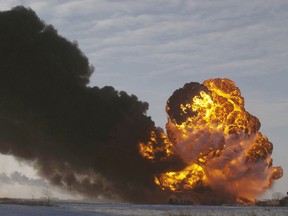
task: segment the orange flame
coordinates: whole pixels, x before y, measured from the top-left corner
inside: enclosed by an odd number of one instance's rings
[[[188,166],[183,170],[179,172],[168,172],[157,177],[155,177],[155,183],[161,187],[164,190],[168,189],[169,190],[174,191],[191,190],[199,186],[202,186],[203,184],[206,180],[206,176],[204,171],[202,167],[195,163]]]
[[[253,200],[255,196],[261,193],[265,188],[269,188],[274,180],[282,177],[283,171],[281,167],[272,167],[272,161],[271,157],[273,146],[267,137],[258,132],[260,128],[260,122],[256,117],[248,113],[244,108],[244,100],[239,90],[230,79],[208,79],[202,84],[196,83],[186,84],[183,89],[176,90],[167,103],[166,111],[168,115],[168,122],[166,126],[167,132],[167,136],[162,132],[158,132],[152,131],[149,143],[139,143],[139,150],[142,156],[153,161],[160,160],[164,160],[174,155],[178,155],[187,165],[183,170],[163,173],[155,176],[155,183],[160,186],[163,190],[176,191],[191,191],[206,187],[223,194],[236,200]]]

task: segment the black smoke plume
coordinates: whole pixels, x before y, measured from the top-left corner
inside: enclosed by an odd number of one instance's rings
[[[106,87],[100,88],[87,86],[93,69],[87,58],[76,45],[61,37],[51,25],[47,25],[39,19],[33,10],[18,6],[9,11],[0,12],[0,153],[12,155],[18,159],[33,163],[42,177],[46,178],[49,182],[67,189],[77,191],[89,197],[96,197],[100,195],[110,198],[118,198],[135,201],[145,200],[150,192],[156,190],[153,181],[154,173],[163,172],[163,165],[156,166],[139,155],[138,143],[147,141],[152,130],[156,130],[154,123],[146,114],[148,107],[147,103],[139,101],[136,96],[117,91],[112,87]]]

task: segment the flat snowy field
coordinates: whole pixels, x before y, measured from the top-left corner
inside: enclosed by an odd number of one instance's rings
[[[20,205],[4,204],[0,204],[0,215],[3,216],[93,216],[158,216],[179,216],[183,215],[188,216],[233,216],[237,215],[242,216],[288,216],[288,207],[245,207],[199,206],[183,206],[161,205],[144,205],[122,204],[77,203],[59,203],[57,207],[41,207]]]

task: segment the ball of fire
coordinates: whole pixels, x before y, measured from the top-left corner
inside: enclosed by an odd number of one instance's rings
[[[171,170],[164,173],[156,174],[154,178],[155,184],[159,186],[162,190],[174,192],[196,191],[208,189],[224,196],[237,202],[244,200],[252,201],[256,196],[262,193],[265,189],[270,188],[274,180],[281,178],[283,174],[281,166],[273,167],[273,162],[271,157],[273,146],[266,136],[262,135],[259,131],[260,127],[260,120],[246,111],[244,107],[244,100],[238,87],[236,87],[234,82],[226,78],[223,79],[217,78],[205,80],[202,84],[195,82],[185,84],[183,88],[177,89],[167,101],[166,111],[168,121],[166,125],[167,134],[157,131],[152,131],[149,142],[139,143],[139,150],[142,156],[153,163],[168,160],[172,157],[178,156],[185,164],[184,168],[180,170]]]

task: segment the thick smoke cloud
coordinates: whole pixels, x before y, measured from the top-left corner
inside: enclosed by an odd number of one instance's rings
[[[148,104],[138,100],[136,96],[117,91],[112,87],[88,87],[89,78],[93,72],[93,68],[86,57],[76,45],[59,36],[56,30],[39,19],[33,10],[22,7],[17,7],[9,11],[0,12],[0,153],[12,155],[21,160],[32,161],[35,165],[39,174],[54,184],[76,191],[91,197],[102,195],[112,198],[120,198],[137,201],[145,199],[145,194],[154,190],[153,175],[161,171],[161,167],[151,166],[151,163],[139,155],[138,143],[147,141],[150,135],[151,130],[157,130],[152,120],[145,114],[148,108]]]

